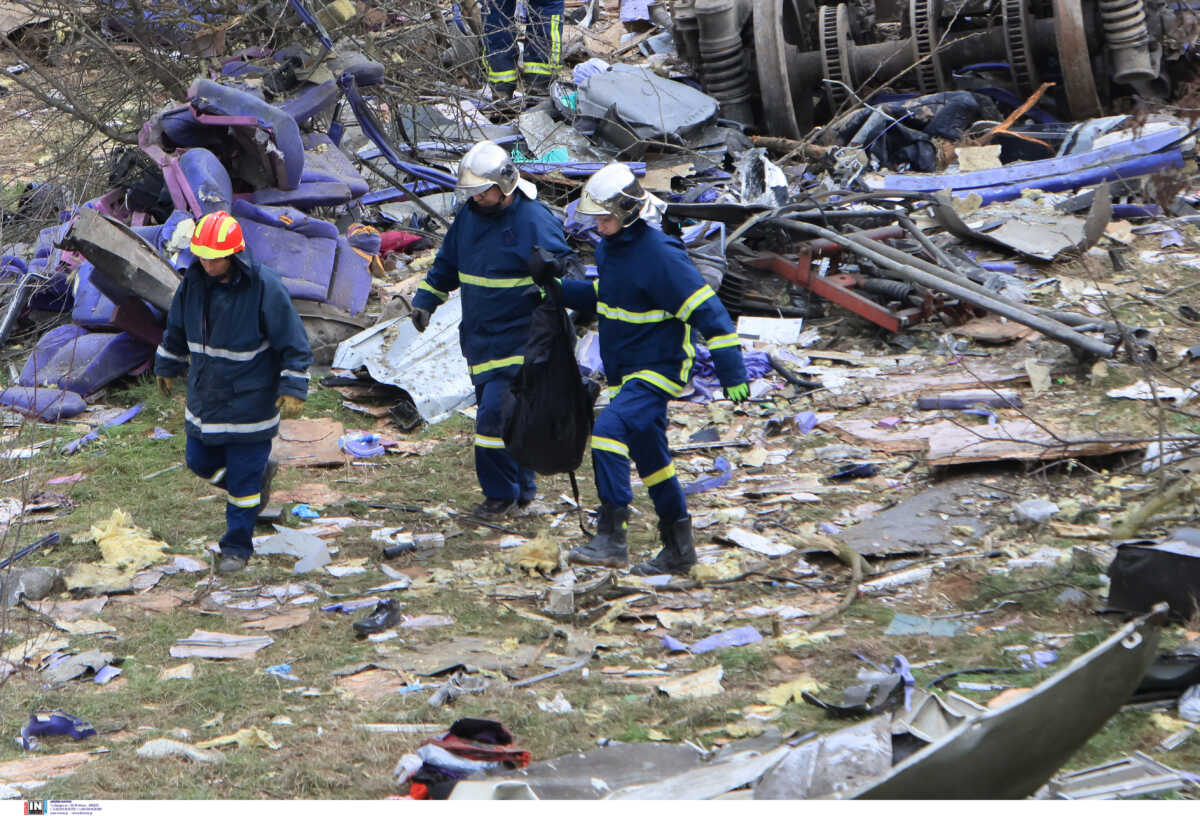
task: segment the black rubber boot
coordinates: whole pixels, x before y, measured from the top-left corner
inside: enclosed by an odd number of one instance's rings
[[[260,501],[258,511],[260,515],[267,509],[270,499],[273,480],[277,473],[279,465],[277,460],[269,458],[266,465],[262,482],[260,489]]]
[[[696,562],[696,558],[693,541],[692,519],[686,515],[683,519],[670,523],[660,520],[659,527],[664,546],[653,559],[636,565],[631,571],[634,575],[655,575],[668,574],[685,575]]]
[[[605,504],[598,509],[597,531],[589,543],[572,549],[568,556],[568,562],[582,565],[624,568],[628,567],[627,532],[630,509],[626,506],[621,507]]]

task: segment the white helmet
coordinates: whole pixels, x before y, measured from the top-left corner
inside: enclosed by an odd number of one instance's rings
[[[584,188],[575,212],[586,215],[611,215],[617,218],[623,227],[628,226],[641,215],[650,201],[650,197],[637,180],[631,169],[624,163],[613,163],[607,165],[592,175]]]
[[[461,194],[469,197],[484,192],[494,185],[499,187],[503,195],[508,196],[517,186],[520,179],[519,173],[507,152],[493,141],[485,140],[473,146],[464,156],[459,166],[456,190]]]

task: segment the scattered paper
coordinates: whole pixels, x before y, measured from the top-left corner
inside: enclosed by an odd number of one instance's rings
[[[256,652],[272,644],[275,640],[268,636],[243,636],[213,632],[197,629],[188,637],[180,640],[170,648],[171,656],[181,658],[195,657],[214,659],[247,659],[253,657]]]

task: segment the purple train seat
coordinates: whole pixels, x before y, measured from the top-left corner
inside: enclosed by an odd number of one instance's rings
[[[319,206],[335,206],[349,202],[369,192],[368,183],[336,145],[323,133],[306,133],[303,137],[305,148],[305,163],[300,183],[295,190],[262,189],[255,192],[252,199],[255,204],[267,206],[290,206],[304,211]]]
[[[352,224],[346,237],[339,237],[337,259],[328,297],[328,303],[356,315],[364,309],[370,293],[371,283],[371,263],[379,254],[381,239],[379,232],[373,228],[362,224]]]
[[[142,340],[155,346],[161,341],[165,316],[162,312],[136,297],[131,297],[119,304],[102,293],[90,279],[94,266],[89,262],[84,262],[77,271],[72,316],[72,322],[90,331],[107,331],[122,330],[127,331]]]
[[[77,325],[59,326],[42,336],[21,373],[18,384],[29,387],[53,386],[85,396],[148,362],[153,355],[155,347],[126,332],[116,333],[90,333]]]
[[[199,124],[231,128],[234,141],[242,148],[230,166],[236,175],[257,188],[271,186],[292,190],[300,181],[304,160],[303,146],[297,121],[286,112],[247,92],[224,86],[206,79],[198,79],[191,87],[189,93],[190,108]]]
[[[307,215],[292,207],[266,207],[240,200],[234,203],[231,213],[241,225],[248,249],[253,258],[278,273],[293,298],[325,302],[354,314],[363,310],[370,291],[371,279],[369,269],[372,257],[378,253],[379,235],[362,226],[349,237],[340,236],[334,224]]]
[[[24,414],[35,416],[46,422],[52,422],[73,417],[86,410],[87,404],[80,395],[75,392],[46,387],[11,386],[0,392],[0,405],[4,405]]]
[[[29,269],[39,272],[48,279],[47,283],[40,285],[30,298],[29,307],[48,311],[62,311],[70,307],[71,289],[67,274],[70,270],[70,254],[58,249],[56,245],[67,229],[66,223],[40,230],[35,246],[33,258],[29,263]]]
[[[383,80],[385,69],[383,65],[369,59],[359,52],[347,51],[339,51],[338,55],[329,60],[326,66],[335,77],[347,71],[353,75],[358,86],[365,87],[377,84]]]
[[[229,211],[233,198],[233,186],[228,172],[217,156],[210,150],[203,148],[192,148],[169,162],[179,172],[168,172],[164,166],[164,175],[174,203],[177,209],[186,210],[197,217],[219,210]]]
[[[231,212],[242,228],[247,247],[253,258],[278,273],[292,297],[309,300],[326,301],[337,252],[338,230],[332,223],[306,215],[293,207],[264,207],[242,200],[234,201]]]
[[[340,97],[341,92],[337,85],[336,81],[332,79],[318,85],[307,84],[296,93],[276,105],[295,120],[300,126],[304,126],[309,120],[331,109]]]

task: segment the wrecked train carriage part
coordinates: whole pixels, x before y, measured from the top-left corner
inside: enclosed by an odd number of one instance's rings
[[[1114,89],[1113,83],[1138,91],[1164,75],[1166,61],[1189,54],[1188,8],[1134,0],[1061,0],[1036,4],[1023,0],[1003,0],[979,14],[980,7],[939,0],[906,0],[878,9],[890,25],[901,24],[903,38],[891,38],[861,23],[863,6],[876,13],[875,3],[812,4],[803,0],[764,0],[750,4],[719,0],[702,1],[672,9],[681,52],[692,62],[714,96],[731,93],[707,78],[714,74],[724,77],[737,47],[723,27],[721,38],[709,33],[709,48],[700,48],[703,32],[696,32],[701,6],[715,6],[740,26],[749,5],[752,10],[751,35],[747,39],[754,52],[746,62],[752,65],[762,101],[759,125],[769,134],[795,138],[808,131],[816,118],[818,99],[827,119],[835,114],[866,83],[876,88],[891,84],[927,94],[954,88],[957,69],[984,64],[1008,73],[1006,85],[1027,97],[1046,75],[1062,74],[1063,84],[1057,99],[1060,109],[1074,118],[1095,117]],[[716,49],[717,40],[730,46]]]
[[[353,370],[365,367],[374,381],[397,386],[411,396],[420,417],[431,423],[440,422],[456,410],[472,404],[476,395],[459,345],[458,328],[461,318],[461,299],[456,292],[435,312],[425,333],[419,334],[406,317],[382,322],[342,342],[333,359],[333,368]]]
[[[976,192],[983,205],[1020,198],[1025,189],[1038,189],[1048,192],[1071,190],[1105,182],[1132,178],[1168,168],[1183,166],[1182,144],[1188,135],[1181,127],[1174,127],[1085,152],[1055,158],[1016,162],[994,169],[952,174],[895,174],[863,180],[878,196],[949,192],[959,197]]]
[[[892,332],[897,332],[931,315],[934,311],[915,307],[909,307],[894,311],[857,291],[866,282],[856,276],[845,274],[828,274],[813,265],[813,259],[822,256],[836,258],[842,247],[830,241],[815,241],[799,245],[795,261],[772,253],[758,255],[742,260],[746,266],[767,270]],[[882,237],[899,237],[904,231],[894,227],[886,227],[870,233]]]
[[[1159,605],[1149,614],[1122,627],[1102,643],[1073,661],[1068,667],[1010,704],[963,723],[933,744],[893,768],[891,774],[855,795],[860,799],[975,799],[1024,798],[1036,792],[1128,699],[1154,657],[1161,629],[1166,621],[1166,604]]]
[[[884,247],[866,236],[842,235],[815,225],[795,222],[785,219],[779,219],[769,222],[790,231],[822,238],[841,245],[863,256],[904,280],[937,292],[941,292],[967,304],[996,313],[1036,330],[1085,354],[1106,358],[1114,356],[1115,346],[1082,334],[1070,327],[1035,313],[1021,305],[976,291],[978,285],[965,279],[961,282],[950,277],[955,274],[942,269],[943,277],[917,267],[926,262],[903,253],[904,261],[895,260],[889,253],[899,251]]]
[[[346,71],[339,76],[337,81],[363,132],[378,147],[383,158],[395,167],[421,180],[435,184],[447,190],[454,190],[457,181],[456,177],[446,172],[404,160],[399,155],[389,141],[359,90],[357,81],[353,73]],[[447,228],[450,223],[416,195],[409,195],[405,197]],[[398,188],[403,189],[404,184],[380,172],[385,179]],[[379,173],[378,167],[372,168]]]
[[[91,274],[91,280],[104,295],[120,305],[138,297],[164,312],[168,311],[180,278],[166,261],[142,238],[127,227],[90,208],[83,207],[61,241],[62,248],[81,253],[95,267]]]

